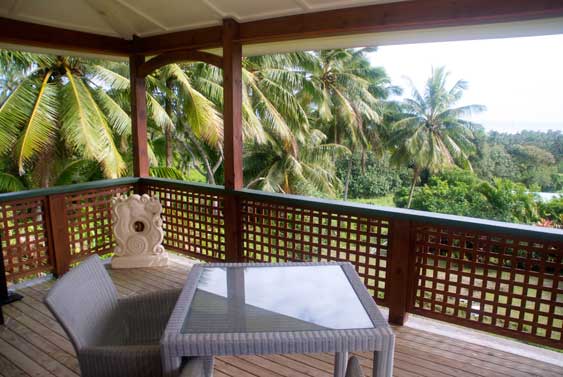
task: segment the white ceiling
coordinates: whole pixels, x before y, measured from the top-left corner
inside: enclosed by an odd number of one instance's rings
[[[222,19],[230,17],[242,22],[303,13],[358,6],[403,1],[405,0],[0,0],[0,16],[13,19],[62,28],[130,39],[134,34],[141,37],[222,24]]]

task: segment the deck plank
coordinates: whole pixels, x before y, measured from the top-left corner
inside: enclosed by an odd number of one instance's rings
[[[405,327],[395,327],[397,338],[394,377],[467,377],[512,376],[517,377],[540,376],[550,377],[563,376],[563,368],[516,355]],[[6,306],[4,312],[7,318],[7,326],[0,329],[0,377],[52,376],[75,377],[79,375],[79,366],[72,347],[62,329],[41,301],[52,285],[53,280],[19,290],[25,297],[23,301]],[[331,377],[334,359],[333,354],[319,354],[268,355],[216,358],[215,377]],[[181,287],[185,281],[189,266],[173,263],[169,267],[149,268],[130,270],[109,270],[120,295],[125,296]],[[373,354],[369,353],[357,353],[366,375],[371,375]]]

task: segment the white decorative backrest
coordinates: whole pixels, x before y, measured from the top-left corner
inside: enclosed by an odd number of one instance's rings
[[[116,257],[129,256],[137,256],[145,254],[154,255],[158,255],[164,253],[164,248],[162,245],[164,235],[163,224],[161,216],[162,212],[162,206],[157,198],[145,194],[141,195],[134,194],[129,196],[119,195],[112,199],[113,228],[117,245],[114,251]]]

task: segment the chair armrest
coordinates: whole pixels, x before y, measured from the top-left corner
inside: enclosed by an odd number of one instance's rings
[[[135,344],[146,343],[158,343],[177,301],[181,289],[171,289],[118,299],[118,310],[121,317],[127,324],[130,341]]]

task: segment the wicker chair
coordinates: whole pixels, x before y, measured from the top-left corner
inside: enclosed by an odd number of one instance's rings
[[[98,256],[92,256],[73,269],[56,282],[45,298],[45,303],[63,327],[70,339],[77,353],[82,377],[157,377],[162,375],[160,350],[159,342],[180,291],[176,290],[163,291],[125,298],[118,298],[116,289],[110,277]],[[211,377],[213,372],[213,358],[193,358],[188,361],[182,373],[182,377]]]
[[[352,356],[349,360],[347,366],[346,374],[345,377],[364,377],[365,375],[361,367],[359,360],[354,356]]]

